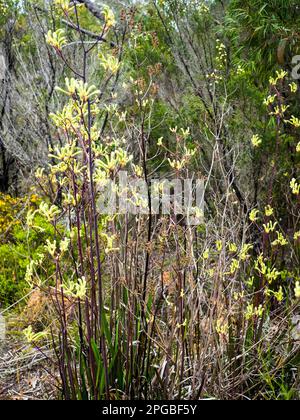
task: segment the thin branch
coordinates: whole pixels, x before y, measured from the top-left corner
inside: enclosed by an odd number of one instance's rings
[[[63,19],[62,22],[69,27],[77,31],[79,30],[82,34],[86,35],[101,42],[109,43],[109,45],[113,48],[117,47],[116,46],[116,44],[114,42],[110,41],[108,41],[102,36],[80,27],[78,29],[77,25],[74,24]]]
[[[78,0],[75,2],[82,4],[84,4],[86,7],[97,19],[104,20],[104,17],[102,11],[96,4],[89,0]]]

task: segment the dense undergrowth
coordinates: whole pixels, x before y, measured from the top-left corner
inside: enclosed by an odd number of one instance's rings
[[[55,1],[51,6],[55,27],[46,32],[47,49],[53,60],[60,60],[64,67],[56,87],[55,106],[49,114],[53,141],[48,144],[49,160],[32,174],[35,195],[16,199],[4,194],[0,199],[0,299],[6,307],[26,296],[37,296],[47,314],[24,329],[24,336],[32,346],[46,345],[54,349],[60,376],[61,397],[65,399],[299,399],[300,249],[299,202],[300,198],[299,153],[300,110],[298,106],[299,83],[292,78],[289,69],[267,59],[265,69],[258,66],[257,50],[248,39],[240,39],[240,24],[251,30],[240,2],[233,0],[225,11],[217,2],[201,2],[161,1],[126,9],[93,6],[88,2]],[[204,209],[192,205],[190,214],[178,216],[171,201],[169,215],[154,214],[156,194],[165,190],[163,181],[150,188],[153,178],[172,180],[201,179],[205,184]],[[125,199],[126,211],[100,212],[105,187],[112,181],[117,182],[125,170],[130,186],[114,188],[117,200]],[[283,32],[274,24],[272,30],[281,37]],[[199,223],[188,223],[193,215]],[[259,10],[264,21],[266,8]],[[141,192],[142,180],[147,189]]]

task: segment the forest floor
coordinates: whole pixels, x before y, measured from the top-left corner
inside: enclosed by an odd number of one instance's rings
[[[41,351],[29,346],[23,342],[16,332],[16,321],[11,319],[7,323],[7,332],[4,338],[3,333],[0,337],[0,400],[36,400],[55,399],[57,392],[55,385],[55,375],[48,358],[49,354],[47,349]]]

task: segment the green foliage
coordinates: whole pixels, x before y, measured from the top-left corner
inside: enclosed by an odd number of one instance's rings
[[[248,67],[250,68],[254,76],[258,76],[261,82],[266,81],[265,76],[270,74],[280,59],[279,55],[287,53],[291,49],[291,55],[295,55],[299,51],[300,41],[298,32],[299,22],[299,4],[297,0],[233,0],[229,2],[228,13],[226,17],[227,29],[229,35],[236,49],[235,53],[241,58],[246,58]],[[286,48],[286,51],[281,50]]]
[[[44,252],[44,244],[45,238],[52,238],[54,234],[53,227],[42,218],[38,217],[35,218],[36,228],[28,232],[25,225],[24,214],[28,205],[26,202],[29,202],[30,207],[34,208],[36,200],[35,196],[31,196],[30,200],[18,200],[18,205],[20,212],[18,219],[15,219],[14,208],[9,206],[10,211],[10,215],[6,212],[6,217],[9,222],[9,226],[5,228],[5,241],[2,230],[2,242],[0,246],[0,301],[1,305],[6,306],[11,305],[24,297],[29,289],[29,285],[25,279],[27,267],[32,259],[39,259]],[[6,208],[6,202],[10,206],[12,202],[17,201],[7,196],[1,200],[2,205],[0,209]],[[41,274],[42,278],[47,278],[49,273],[46,268]]]
[[[4,25],[9,17],[15,13],[22,2],[19,0],[0,0],[0,25]]]

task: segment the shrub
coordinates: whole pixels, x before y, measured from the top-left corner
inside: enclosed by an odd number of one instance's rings
[[[34,195],[27,197],[15,199],[9,196],[0,196],[0,233],[2,240],[0,247],[0,299],[1,305],[6,306],[11,305],[23,298],[28,290],[29,286],[26,280],[26,271],[31,259],[36,258],[44,252],[44,245],[45,237],[51,237],[53,234],[53,228],[48,224],[42,218],[36,219],[37,228],[32,230],[29,234],[25,228],[27,211],[36,208],[39,202],[39,198]]]

